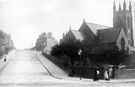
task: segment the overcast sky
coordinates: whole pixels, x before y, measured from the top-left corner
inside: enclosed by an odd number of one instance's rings
[[[82,23],[84,18],[87,22],[89,22],[110,26],[112,26],[112,22],[113,22],[112,18],[113,14],[113,6],[114,0],[4,0],[0,0],[0,23],[1,29],[10,34],[12,34],[11,35],[16,47],[19,48],[25,48],[33,46],[39,34],[43,32],[52,32],[53,36],[58,40],[62,38],[62,34],[70,29],[69,28],[70,25],[73,30],[78,30]],[[123,5],[123,0],[115,0],[116,1],[117,8],[118,6],[119,1],[122,2],[122,7]],[[126,0],[127,4],[129,3],[128,0]],[[132,1],[134,0],[130,0]]]

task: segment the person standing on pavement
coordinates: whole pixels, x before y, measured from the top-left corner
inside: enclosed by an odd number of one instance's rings
[[[94,76],[93,81],[98,81],[99,79],[98,74],[99,76],[99,71],[96,69],[94,69]]]
[[[6,62],[6,56],[4,54],[4,62]]]
[[[109,70],[107,70],[109,69],[105,70],[104,74],[104,78],[105,80],[109,80]]]

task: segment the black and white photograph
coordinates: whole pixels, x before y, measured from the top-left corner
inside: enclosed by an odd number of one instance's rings
[[[135,0],[0,0],[0,87],[135,87],[135,22]]]

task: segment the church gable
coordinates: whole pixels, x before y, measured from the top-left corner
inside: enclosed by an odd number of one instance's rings
[[[116,41],[116,45],[118,46],[119,50],[127,50],[129,46],[128,45],[128,41],[124,31],[123,28],[122,28]]]
[[[83,33],[86,37],[86,38],[93,39],[95,38],[95,36],[93,32],[91,30],[87,25],[86,22],[83,22],[83,23],[80,28],[79,31]]]
[[[72,32],[71,33],[71,28],[67,34],[66,32],[66,34],[61,41],[62,44],[63,42],[66,43],[70,41],[75,41],[76,39]]]
[[[87,40],[90,40],[88,41],[92,43],[96,40],[94,39],[98,39],[96,38],[97,36],[97,30],[101,29],[112,28],[110,27],[101,25],[87,22],[84,21],[79,30],[81,32],[85,35]]]
[[[124,28],[109,28],[111,29],[106,29],[98,30],[98,39],[99,37],[98,41],[99,39],[99,44],[113,44],[117,46],[119,50],[127,50],[128,46],[128,43],[127,38],[123,29]]]
[[[70,29],[68,33],[65,35],[61,41],[61,42],[65,42],[66,43],[72,41],[78,41],[76,40],[83,41],[85,37],[85,35],[83,33],[76,30],[72,30]]]

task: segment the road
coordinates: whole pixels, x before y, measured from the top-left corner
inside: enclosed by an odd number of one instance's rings
[[[40,85],[45,84],[49,84],[51,82],[52,85],[53,83],[54,82],[59,80],[57,79],[56,79],[50,76],[47,71],[40,62],[37,58],[33,51],[32,52],[30,51],[17,51],[13,54],[15,55],[9,60],[7,65],[0,71],[0,86],[5,85],[3,86],[9,85],[7,86],[12,85],[26,85],[24,86],[31,85],[38,85],[36,84]]]
[[[9,54],[9,60],[4,68],[0,70],[0,87],[119,87],[134,87],[135,85],[135,81],[128,81],[124,82],[120,81],[98,81],[94,82],[91,80],[87,79],[79,80],[79,78],[72,78],[66,77],[68,78],[59,79],[52,77],[48,72],[43,66],[37,57],[37,53],[36,55],[35,51],[16,51],[10,56]],[[54,66],[50,64],[49,66],[53,66],[52,67]],[[48,62],[45,63],[48,65]]]

